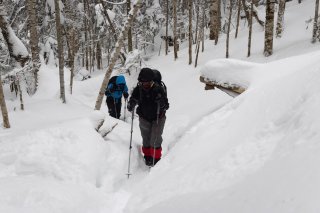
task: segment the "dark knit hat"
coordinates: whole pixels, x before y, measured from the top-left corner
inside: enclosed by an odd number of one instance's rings
[[[141,69],[141,70],[138,77],[138,81],[153,81],[154,77],[154,73],[152,69],[148,68],[145,68]]]

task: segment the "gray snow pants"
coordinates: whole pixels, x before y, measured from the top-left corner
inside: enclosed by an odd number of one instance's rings
[[[142,118],[139,118],[139,125],[143,142],[143,146],[146,147],[160,148],[163,140],[162,137],[162,135],[166,119],[166,116],[163,117],[158,119],[158,125],[156,120],[151,122],[147,121]]]

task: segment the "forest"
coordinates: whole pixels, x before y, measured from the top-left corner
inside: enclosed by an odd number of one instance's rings
[[[221,36],[226,35],[225,57],[229,59],[229,37],[237,37],[239,26],[248,28],[248,38],[247,49],[242,51],[250,57],[251,51],[252,27],[253,23],[259,24],[265,33],[263,54],[266,58],[273,54],[273,38],[281,38],[284,28],[284,21],[286,0],[275,1],[271,0],[262,1],[232,0],[140,0],[130,1],[82,0],[6,0],[0,2],[0,25],[1,29],[0,40],[0,63],[1,73],[0,100],[4,127],[10,128],[9,119],[2,87],[9,87],[21,104],[21,109],[25,108],[22,100],[24,95],[32,96],[38,91],[38,72],[41,64],[53,64],[59,68],[59,74],[60,96],[62,103],[66,102],[65,92],[72,93],[74,79],[86,80],[93,72],[105,72],[105,76],[101,86],[95,106],[96,111],[100,109],[105,88],[112,72],[117,69],[119,73],[129,73],[137,70],[141,65],[142,61],[158,54],[168,54],[169,47],[173,49],[175,61],[179,56],[179,48],[189,48],[189,64],[197,68],[199,52],[204,51],[204,40],[213,40],[216,46]],[[310,39],[313,44],[320,39],[318,16],[319,1],[316,0],[314,15],[308,22],[313,22],[313,29]],[[256,7],[265,7],[265,14],[260,14]],[[70,82],[65,82],[64,75],[70,75]],[[231,31],[236,33],[231,35]],[[195,44],[195,50],[192,49]]]

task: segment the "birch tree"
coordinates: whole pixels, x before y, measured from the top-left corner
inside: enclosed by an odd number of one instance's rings
[[[315,13],[313,27],[312,42],[313,43],[317,42],[316,41],[318,30],[319,32],[318,25],[318,21],[319,13],[318,15],[319,5],[319,0],[316,0],[315,7]]]
[[[267,57],[273,54],[273,41],[274,23],[274,0],[267,0],[266,7],[266,15],[265,30],[265,34],[264,51],[264,55]]]
[[[229,45],[230,29],[231,24],[232,10],[232,0],[230,0],[229,6],[229,10],[228,25],[227,33],[226,46],[226,58],[229,58]]]
[[[204,6],[205,5],[201,4],[201,20],[202,20],[198,30],[199,32],[198,40],[197,42],[196,49],[195,66],[196,67],[197,67],[199,54],[200,44],[201,40],[202,41],[204,34],[202,29],[204,28],[204,21],[205,11]],[[200,12],[200,9],[199,10]]]
[[[276,37],[279,38],[282,36],[284,20],[284,16],[286,0],[279,0],[279,5],[277,21],[276,30]],[[320,0],[316,0],[318,1]]]
[[[127,34],[128,30],[132,25],[133,20],[135,17],[139,8],[141,1],[142,0],[136,0],[135,4],[133,4],[133,7],[130,12],[127,20],[123,28],[123,30],[119,37],[119,38],[115,46],[115,47],[114,51],[110,60],[110,63],[106,72],[102,83],[99,92],[96,102],[95,106],[95,110],[100,110],[104,95],[105,89],[110,78],[113,69],[115,65],[116,61],[120,54],[120,51],[123,46],[125,37]]]

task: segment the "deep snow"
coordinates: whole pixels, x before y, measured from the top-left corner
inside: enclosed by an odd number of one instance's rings
[[[87,81],[75,81],[73,95],[66,95],[67,103],[63,105],[59,99],[58,69],[50,66],[41,66],[39,91],[33,98],[25,97],[25,111],[19,110],[19,102],[12,99],[7,100],[11,129],[0,129],[0,212],[12,213],[31,212],[47,213],[130,212],[241,212],[277,213],[293,212],[320,212],[318,200],[320,189],[319,180],[320,172],[318,164],[319,158],[320,99],[318,93],[320,89],[319,44],[310,44],[312,25],[306,22],[313,13],[314,1],[306,0],[301,3],[288,2],[285,17],[285,31],[282,38],[274,40],[274,54],[266,59],[263,55],[263,31],[257,23],[254,27],[252,57],[246,58],[247,29],[243,26],[237,40],[231,39],[230,48],[231,60],[209,61],[218,58],[224,58],[225,38],[221,38],[217,46],[207,39],[204,53],[200,53],[198,69],[188,65],[187,49],[180,50],[178,61],[173,61],[173,55],[154,57],[144,62],[144,66],[160,69],[167,85],[170,107],[164,132],[163,158],[150,172],[144,166],[137,148],[141,141],[137,117],[134,121],[131,178],[126,177],[128,161],[131,115],[126,111],[126,122],[109,118],[105,104],[100,111],[94,111],[94,105],[104,73],[96,70]],[[248,91],[233,99],[219,90],[205,91],[198,78],[206,67],[206,75],[211,78],[218,77],[210,72],[211,64],[222,63],[225,74],[220,69],[219,79],[233,83],[244,83]],[[246,69],[233,69],[235,63],[248,63],[234,59],[249,61],[250,72]],[[130,89],[136,82],[136,76],[126,76]],[[98,134],[95,130],[98,121],[106,119]],[[100,136],[117,123],[116,127],[104,139]],[[69,75],[65,75],[67,84]]]

